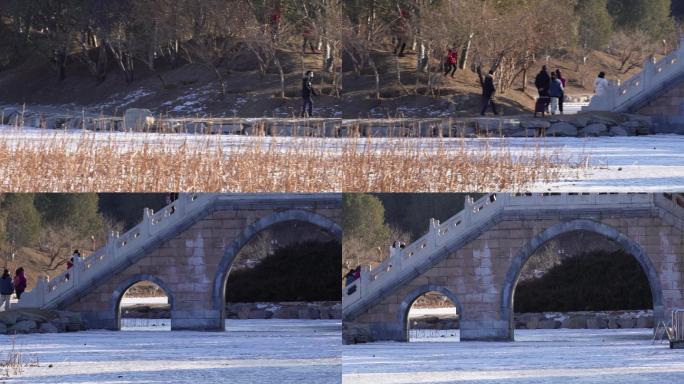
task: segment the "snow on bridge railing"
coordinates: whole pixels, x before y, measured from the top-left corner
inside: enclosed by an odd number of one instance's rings
[[[656,61],[651,57],[647,58],[644,64],[643,70],[631,78],[621,83],[611,83],[605,94],[601,96],[594,96],[587,107],[582,108],[583,111],[626,111],[631,105],[635,101],[653,91],[660,89],[671,81],[677,77],[684,75],[684,34],[680,41],[680,45],[678,49],[660,60]]]
[[[440,249],[462,238],[488,221],[501,212],[559,209],[567,210],[600,208],[601,209],[611,208],[616,209],[630,207],[653,207],[653,195],[645,193],[541,193],[507,194],[488,194],[475,201],[467,196],[463,210],[442,223],[434,219],[430,220],[428,232],[412,243],[403,248],[390,247],[389,257],[372,269],[368,266],[362,266],[360,278],[353,283],[357,287],[353,290],[343,289],[343,306],[348,306],[360,300],[365,296],[382,288],[403,276],[402,272],[407,273],[413,270]]]
[[[84,284],[88,284],[98,276],[114,268],[131,255],[157,234],[178,223],[188,214],[202,209],[209,200],[212,195],[198,194],[180,194],[178,199],[155,213],[151,209],[145,208],[142,221],[128,231],[121,235],[117,232],[112,232],[104,246],[82,259],[75,259],[73,267],[50,280],[45,276],[39,277],[34,289],[25,293],[17,305],[21,307],[44,307],[58,300],[66,293]]]

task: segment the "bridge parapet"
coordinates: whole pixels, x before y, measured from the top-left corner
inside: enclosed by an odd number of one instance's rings
[[[146,208],[143,214],[143,219],[140,223],[123,234],[116,232],[110,233],[106,244],[82,260],[75,258],[73,267],[50,280],[45,276],[40,277],[34,289],[24,294],[18,304],[19,307],[40,308],[53,306],[63,298],[66,294],[84,287],[97,280],[100,276],[105,275],[119,266],[126,263],[127,259],[147,245],[156,240],[157,235],[168,230],[185,219],[190,214],[203,210],[217,196],[209,194],[180,194],[178,199],[155,213],[151,210]]]
[[[573,212],[590,210],[599,212],[611,210],[634,209],[654,209],[654,195],[643,193],[578,193],[508,194],[487,194],[476,201],[467,196],[464,209],[441,224],[438,220],[431,219],[427,233],[403,249],[391,248],[390,256],[374,268],[362,268],[360,278],[348,285],[343,291],[343,310],[346,314],[355,313],[363,307],[365,303],[379,298],[388,290],[406,278],[414,275],[428,267],[441,255],[443,249],[477,234],[498,215],[505,213],[521,214],[540,213],[547,211]]]
[[[662,89],[666,86],[673,80],[684,75],[684,34],[681,38],[679,48],[657,62],[651,57],[646,59],[643,70],[629,79],[621,83],[612,82],[604,95],[598,96],[594,96],[588,106],[582,108],[582,111],[604,111],[627,112],[634,105],[642,102],[652,93]]]

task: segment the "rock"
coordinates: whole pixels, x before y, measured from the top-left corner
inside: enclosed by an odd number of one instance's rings
[[[617,324],[619,327],[620,328],[634,328],[636,322],[635,321],[633,318],[619,318],[621,319],[617,319]]]
[[[527,120],[522,120],[519,125],[523,128],[528,129],[547,129],[551,127],[551,123],[549,121],[538,119],[531,119]]]
[[[608,328],[611,329],[618,329],[619,327],[616,319],[612,318],[611,317],[608,321]]]
[[[7,327],[4,323],[0,322],[0,334],[6,334],[7,332]]]
[[[654,133],[653,128],[650,126],[638,126],[636,134],[639,135],[650,135]]]
[[[609,133],[610,136],[632,136],[636,134],[636,128],[633,128],[621,126],[615,126],[610,128]]]
[[[42,323],[39,328],[39,332],[42,333],[58,333],[59,331],[58,327],[57,327],[51,323],[47,322],[48,323]]]
[[[520,128],[519,130],[513,131],[509,134],[509,137],[536,137],[539,135],[538,130],[534,129],[526,129]]]
[[[19,314],[18,321],[31,320],[40,323],[49,321],[55,318],[57,314],[47,311],[37,310],[23,309],[18,310]]]
[[[8,331],[11,333],[29,333],[37,331],[38,326],[36,322],[32,320],[22,320],[24,321],[19,321],[13,326],[9,327]]]
[[[374,341],[369,326],[365,324],[354,323],[350,322],[343,322],[343,327],[342,336],[344,344],[352,344],[365,343]]]
[[[132,109],[127,109],[124,115],[124,129],[129,131],[149,129],[155,123],[155,119],[153,114],[149,109],[145,109],[131,108]]]
[[[586,127],[582,129],[582,134],[586,136],[603,136],[608,134],[608,129],[606,125],[607,124],[599,123],[593,123],[586,126]]]
[[[562,322],[562,327],[564,328],[575,329],[582,329],[587,327],[587,323],[585,318],[583,317],[569,317]]]
[[[249,311],[248,316],[249,319],[267,319],[267,311],[263,309],[255,309],[257,310],[253,310]],[[271,315],[272,316],[272,312],[269,312]]]
[[[10,326],[14,325],[18,320],[20,314],[18,311],[14,310],[9,310],[11,311],[6,311],[0,312],[0,322],[4,323],[5,325]]]
[[[537,328],[540,329],[555,329],[556,327],[556,321],[551,319],[545,319],[547,320],[542,320],[538,322]]]
[[[636,321],[636,328],[653,328],[654,326],[654,322],[653,318],[649,316],[650,317],[638,317]]]
[[[586,127],[591,124],[603,124],[607,126],[611,126],[618,125],[629,120],[626,116],[620,113],[592,111],[593,112],[586,112],[580,113],[574,116],[571,121],[574,125],[580,128]]]
[[[299,310],[299,314],[298,314],[300,319],[318,319],[320,318],[320,314],[318,310],[314,308],[308,307],[310,308],[304,308]]]
[[[546,136],[572,137],[576,137],[578,133],[578,129],[573,125],[569,123],[565,122],[560,122],[551,126],[546,132]]]
[[[539,321],[537,317],[532,317],[531,319],[527,321],[526,326],[527,329],[537,329],[539,325]]]

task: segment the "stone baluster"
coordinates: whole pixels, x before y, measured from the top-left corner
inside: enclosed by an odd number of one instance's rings
[[[435,218],[430,218],[429,232],[430,244],[430,245],[436,249],[437,247],[439,235],[439,228],[440,224],[439,220],[433,219]]]
[[[463,223],[466,230],[470,225],[472,221],[472,220],[474,201],[472,197],[468,195],[468,196],[465,197],[463,216]]]

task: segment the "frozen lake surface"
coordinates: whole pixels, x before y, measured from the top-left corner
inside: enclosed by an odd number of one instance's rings
[[[72,333],[16,335],[16,348],[28,359],[38,359],[39,367],[26,367],[22,373],[4,381],[14,383],[243,383],[339,383],[341,379],[341,322],[334,320],[275,320],[230,320],[226,322],[226,332],[197,332],[185,331],[163,332],[137,331],[91,331]],[[4,361],[11,346],[11,336],[1,336],[3,341],[0,356]],[[149,329],[164,330],[163,326]]]
[[[476,383],[481,384],[502,383],[580,383],[584,384],[605,383],[627,384],[684,383],[684,350],[671,350],[667,344],[652,344],[652,330],[646,329],[593,330],[519,330],[515,331],[516,342],[460,342],[404,343],[386,342],[343,346],[343,384],[363,384]]]
[[[80,130],[64,131],[30,129],[14,129],[0,125],[0,142],[10,146],[41,146],[49,142],[58,143],[67,150],[76,150],[87,139],[88,147],[113,146],[122,151],[137,151],[145,145],[165,150],[174,150],[180,147],[212,152],[219,148],[224,151],[237,150],[255,145],[265,148],[278,148],[284,151],[304,148],[315,153],[324,153],[331,156],[340,155],[345,148],[356,146],[361,150],[370,145],[375,150],[394,151],[399,145],[430,152],[443,150],[457,152],[464,150],[473,153],[508,153],[522,159],[530,159],[538,150],[582,166],[576,169],[566,169],[561,180],[548,184],[540,183],[530,186],[529,190],[543,192],[553,191],[562,192],[649,192],[684,191],[684,135],[661,135],[630,137],[566,138],[552,138],[400,139],[376,138],[369,140],[359,139],[269,137],[260,137],[181,134],[84,132]]]

